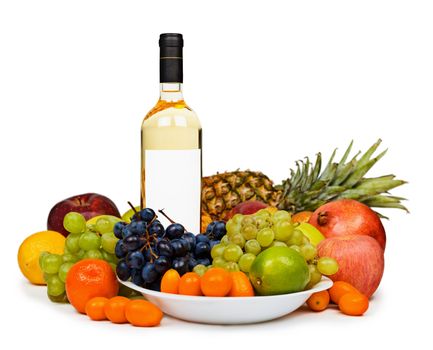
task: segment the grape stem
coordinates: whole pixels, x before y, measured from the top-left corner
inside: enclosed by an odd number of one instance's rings
[[[127,202],[130,207],[131,207],[135,214],[137,214],[137,211],[133,205],[133,204],[129,201]]]
[[[159,209],[158,212],[160,213],[166,218],[173,224],[176,222],[174,221],[164,213],[164,209]]]

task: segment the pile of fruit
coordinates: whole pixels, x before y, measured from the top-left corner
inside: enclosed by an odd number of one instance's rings
[[[140,287],[168,293],[210,297],[221,296],[234,297],[293,293],[313,288],[325,274],[335,282],[330,290],[313,294],[306,303],[313,311],[322,311],[331,303],[336,303],[342,312],[349,315],[361,315],[368,309],[368,301],[380,284],[384,269],[384,252],[386,244],[386,235],[381,221],[382,215],[373,211],[370,207],[378,207],[406,209],[401,203],[403,198],[391,196],[387,191],[404,183],[391,175],[366,179],[365,174],[385,153],[373,157],[380,140],[360,158],[354,157],[347,162],[352,143],[339,163],[333,163],[335,152],[322,172],[320,153],[314,165],[308,160],[297,164],[297,168],[281,186],[274,186],[266,176],[259,172],[241,171],[219,174],[204,178],[202,196],[202,233],[186,231],[182,224],[174,222],[162,211],[156,212],[150,208],[133,208],[122,216],[113,202],[107,197],[96,194],[77,195],[59,202],[51,209],[48,219],[48,230],[31,235],[21,245],[18,252],[18,260],[21,271],[31,283],[46,285],[49,299],[55,302],[69,302],[81,313],[85,313],[93,320],[107,319],[115,323],[129,323],[139,326],[154,326],[160,323],[163,314],[157,307],[145,301],[132,290],[118,284],[118,280],[131,282]],[[172,223],[165,228],[158,219],[158,214],[167,217]]]

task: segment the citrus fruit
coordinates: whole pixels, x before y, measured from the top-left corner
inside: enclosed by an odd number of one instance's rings
[[[253,286],[257,293],[261,295],[269,295],[282,294],[296,292],[303,290],[309,281],[309,269],[307,263],[300,253],[290,248],[281,246],[274,246],[262,251],[256,258],[251,266],[249,276]]]
[[[333,285],[329,290],[330,297],[332,301],[336,304],[338,304],[340,299],[344,294],[351,293],[360,293],[356,288],[349,283],[348,282],[340,281],[335,281]]]
[[[350,292],[343,295],[339,300],[338,304],[339,308],[344,314],[354,316],[360,316],[364,314],[367,310],[369,305],[369,301],[367,297],[360,293],[356,292],[354,293]]]
[[[174,269],[168,269],[164,274],[161,280],[161,283],[160,288],[161,292],[167,293],[178,294],[179,292],[179,288],[180,276],[178,272]]]
[[[200,277],[197,273],[193,272],[188,272],[181,277],[179,281],[179,294],[185,295],[198,296],[202,295],[200,284]]]
[[[329,306],[330,297],[329,293],[326,289],[325,291],[318,292],[311,295],[307,301],[307,305],[309,306],[311,310],[316,311],[322,311],[327,308],[328,304]]]
[[[225,296],[229,293],[232,286],[232,279],[229,272],[223,268],[215,267],[216,268],[211,268],[205,272],[200,281],[201,289],[202,293],[206,296],[213,297],[221,297]]]
[[[127,321],[125,314],[125,310],[126,304],[130,302],[131,301],[127,298],[122,296],[116,296],[108,300],[104,307],[104,311],[106,316],[111,322],[116,323],[126,323]]]
[[[314,212],[308,211],[302,211],[293,215],[291,219],[292,221],[292,223],[304,223],[308,222],[311,217],[313,213]]]
[[[115,273],[109,263],[103,260],[95,259],[85,259],[76,263],[69,271],[67,275],[65,284],[67,296],[70,303],[81,313],[85,313],[85,307],[87,302],[94,297],[103,297],[110,298],[116,296],[119,288]]]
[[[126,304],[125,309],[125,315],[128,322],[135,326],[146,327],[159,325],[163,315],[162,311],[158,307],[151,303],[145,300],[133,300]]]
[[[44,231],[33,234],[26,238],[21,244],[18,251],[18,263],[21,271],[26,278],[33,284],[46,284],[43,277],[43,273],[39,265],[39,257],[42,252],[49,252],[55,254],[63,254],[65,242],[65,237],[61,234],[55,231],[51,231]]]
[[[231,297],[237,297],[254,296],[254,290],[248,277],[244,272],[240,271],[233,271],[235,272],[230,272],[230,273],[232,280],[232,286],[230,290],[229,295]]]
[[[106,304],[107,304],[109,299],[108,299],[104,297],[94,297],[87,302],[85,306],[85,311],[88,317],[93,320],[96,321],[106,320],[107,318],[105,314],[104,308]]]

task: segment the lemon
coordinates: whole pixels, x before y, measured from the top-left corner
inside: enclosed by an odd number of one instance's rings
[[[46,284],[43,277],[43,273],[39,265],[39,257],[42,252],[48,252],[56,254],[63,254],[65,243],[65,237],[61,234],[55,231],[51,231],[44,231],[33,234],[26,238],[21,244],[18,251],[18,263],[21,271],[26,278],[33,284]]]
[[[298,292],[303,290],[309,281],[310,275],[308,266],[304,258],[296,251],[290,248],[281,246],[274,246],[263,251],[258,255],[252,264],[250,269],[249,276],[254,288],[259,295],[272,295]]]

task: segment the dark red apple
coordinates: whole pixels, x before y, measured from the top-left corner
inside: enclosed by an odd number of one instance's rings
[[[327,203],[316,210],[310,218],[309,223],[316,227],[326,238],[335,237],[343,235],[366,235],[375,238],[383,249],[385,249],[386,241],[386,236],[384,228],[378,215],[366,205],[355,200],[349,199],[342,199]]]
[[[102,215],[111,215],[121,217],[118,209],[112,200],[102,195],[94,193],[83,194],[74,196],[61,201],[54,205],[49,214],[47,224],[48,230],[53,230],[61,233],[66,237],[69,233],[63,228],[63,219],[66,214],[73,211],[81,213],[87,220],[95,216]]]
[[[228,220],[234,216],[236,214],[248,215],[253,214],[261,209],[267,208],[269,206],[264,203],[260,201],[255,200],[253,201],[248,201],[240,203],[233,208],[227,215],[226,220]]]
[[[382,248],[376,240],[369,236],[361,235],[349,235],[345,236],[340,236],[332,238],[328,238],[320,242],[317,247],[319,257],[332,257],[339,263],[339,269],[336,274],[329,276],[333,281],[344,281],[350,283],[362,293],[369,298],[375,292],[379,285],[384,271],[384,252]]]

